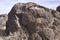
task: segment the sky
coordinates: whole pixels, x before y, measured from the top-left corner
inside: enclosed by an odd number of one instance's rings
[[[8,14],[14,5],[19,2],[22,3],[33,2],[45,7],[49,8],[50,9],[56,10],[56,7],[60,5],[60,0],[0,0],[0,14]]]

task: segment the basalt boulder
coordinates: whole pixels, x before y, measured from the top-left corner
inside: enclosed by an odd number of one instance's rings
[[[56,9],[56,11],[60,12],[60,7],[59,5]]]

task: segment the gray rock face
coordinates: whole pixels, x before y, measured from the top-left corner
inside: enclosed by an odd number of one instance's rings
[[[6,31],[6,36],[3,37],[3,40],[60,40],[60,13],[54,10],[49,9],[44,7],[31,2],[27,3],[19,3],[15,4],[11,10],[8,15],[8,19],[6,23],[6,28],[5,33]]]

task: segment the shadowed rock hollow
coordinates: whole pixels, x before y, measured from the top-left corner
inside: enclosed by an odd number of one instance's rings
[[[4,35],[7,35],[2,37],[3,39],[4,40],[60,40],[60,13],[54,10],[49,9],[39,5],[35,3],[30,2],[28,3],[19,3],[15,4],[11,10],[8,15],[8,20],[6,22],[6,28],[5,32],[6,34]]]

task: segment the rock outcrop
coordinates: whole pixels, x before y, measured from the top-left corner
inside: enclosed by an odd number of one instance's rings
[[[19,3],[15,4],[11,10],[8,15],[8,20],[6,22],[6,30],[5,31],[6,35],[2,37],[3,39],[4,40],[60,40],[60,13],[57,11],[50,9],[46,8],[35,3],[30,2],[28,3]]]
[[[5,30],[6,28],[6,22],[8,19],[8,18],[7,14],[3,14],[1,15],[0,16],[0,30]]]
[[[6,35],[5,34],[6,24],[6,22],[8,18],[7,14],[3,14],[1,15],[0,16],[0,40],[3,40],[2,36]]]
[[[60,7],[59,5],[56,9],[56,11],[60,12]]]

